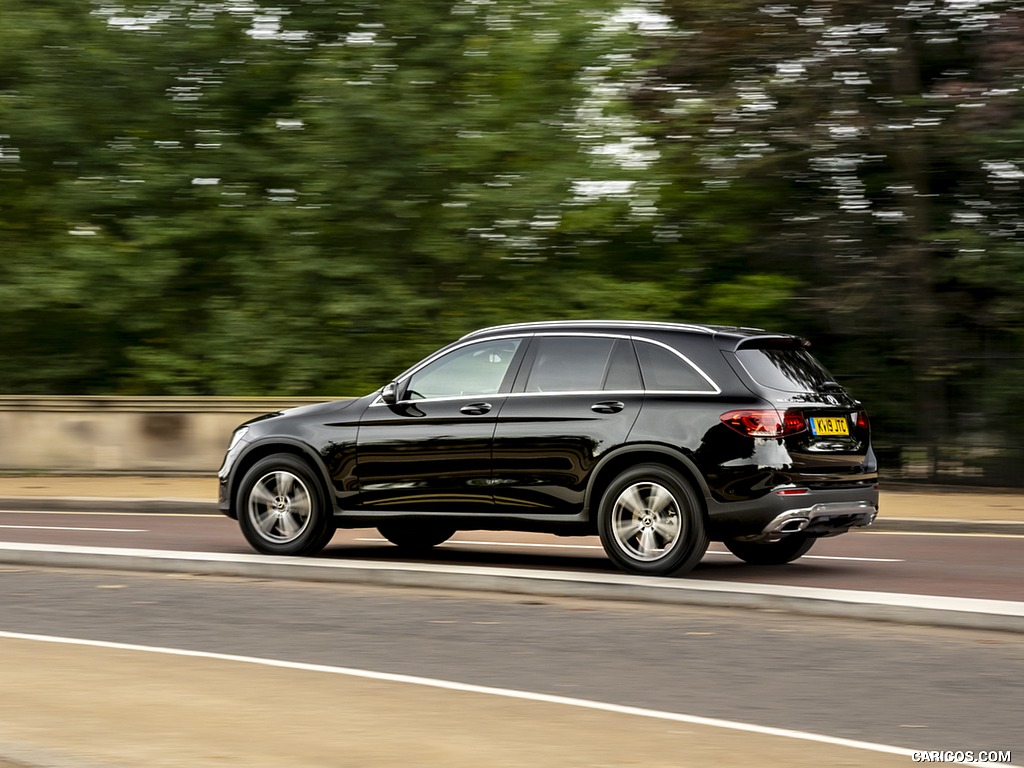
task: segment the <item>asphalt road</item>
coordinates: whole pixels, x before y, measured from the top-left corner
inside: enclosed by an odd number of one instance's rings
[[[808,556],[782,567],[754,567],[745,565],[715,543],[692,575],[699,579],[1020,601],[1024,601],[1024,536],[989,534],[919,534],[866,531],[820,540]],[[252,553],[234,522],[219,515],[195,514],[0,511],[0,541],[143,548],[224,553]],[[605,557],[596,538],[578,537],[569,538],[525,533],[464,531],[423,559],[428,562],[582,571],[597,573],[616,571]],[[339,532],[321,557],[354,560],[393,560],[401,557],[397,549],[381,539],[373,528]]]
[[[754,610],[733,610],[246,579],[70,571],[0,566],[0,767],[105,768],[111,765],[306,765],[557,766],[718,764],[722,766],[881,765],[910,763],[910,759],[790,739],[698,726],[695,716],[913,749],[1022,753],[1024,638],[1020,634],[900,626]],[[694,574],[699,579],[1024,600],[1024,536],[932,535],[863,532],[821,541],[807,558],[782,568],[751,568],[714,545]],[[250,553],[234,522],[217,515],[1,511],[0,541]],[[16,638],[10,634],[42,635],[362,670],[583,700],[609,707],[635,707],[692,719],[669,728],[619,713],[582,718],[542,700],[509,707],[402,687],[383,692],[368,683],[332,684],[306,670],[269,682],[266,674],[230,662],[217,668],[126,650],[68,648]],[[430,555],[431,562],[613,573],[596,539],[466,531]],[[323,558],[391,561],[399,553],[372,530],[339,531]],[[16,759],[25,742],[64,750],[67,760]],[[334,714],[340,722],[310,731],[310,722]],[[345,759],[324,753],[329,743],[344,751]]]
[[[1002,750],[1024,755],[1024,704],[1018,683],[1024,678],[1024,639],[1015,634],[917,628],[761,612],[632,605],[361,587],[172,576],[5,568],[0,593],[0,629],[9,632],[52,635],[339,666],[544,693],[784,728],[916,749],[943,750]],[[167,681],[148,685],[154,703],[166,694]],[[252,712],[277,709],[276,701],[251,700]],[[280,711],[281,733],[303,726]],[[663,757],[658,765],[686,765],[690,762],[683,755]],[[844,765],[877,765],[869,753]],[[454,721],[446,725],[455,733],[471,725]],[[3,706],[20,707],[8,691]],[[753,753],[738,764],[760,765]]]

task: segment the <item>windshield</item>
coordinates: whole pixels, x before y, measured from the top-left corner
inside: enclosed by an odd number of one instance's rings
[[[789,392],[818,392],[825,383],[832,380],[831,374],[804,348],[790,347],[774,347],[772,348],[742,348],[735,353],[751,377],[760,385],[768,388]]]

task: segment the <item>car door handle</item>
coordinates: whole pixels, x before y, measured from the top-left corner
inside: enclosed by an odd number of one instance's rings
[[[624,409],[624,403],[619,401],[601,401],[591,406],[591,410],[598,413],[607,413],[605,414],[618,413]]]
[[[460,410],[461,413],[468,415],[480,415],[488,413],[492,407],[491,403],[483,402],[478,403],[474,403],[463,406]]]

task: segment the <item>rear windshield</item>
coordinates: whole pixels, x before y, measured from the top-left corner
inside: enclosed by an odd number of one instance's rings
[[[736,353],[744,368],[759,385],[769,388],[789,392],[818,392],[824,383],[832,380],[831,375],[806,349],[794,347],[771,347],[769,348],[741,348]]]

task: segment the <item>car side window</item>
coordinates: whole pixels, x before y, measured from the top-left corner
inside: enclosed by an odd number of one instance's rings
[[[596,391],[602,390],[615,343],[615,339],[587,337],[539,337],[534,341],[537,346],[532,367],[525,388],[526,392]]]
[[[688,362],[667,348],[648,342],[636,340],[635,346],[640,363],[645,389],[652,391],[702,392],[715,392],[717,388]]]
[[[627,340],[618,340],[613,351],[603,388],[606,391],[638,391],[643,389],[638,363],[632,344]]]
[[[430,363],[415,373],[408,381],[404,394],[405,399],[427,399],[449,397],[486,395],[498,393],[512,361],[523,339],[501,339],[481,342],[457,349]]]

